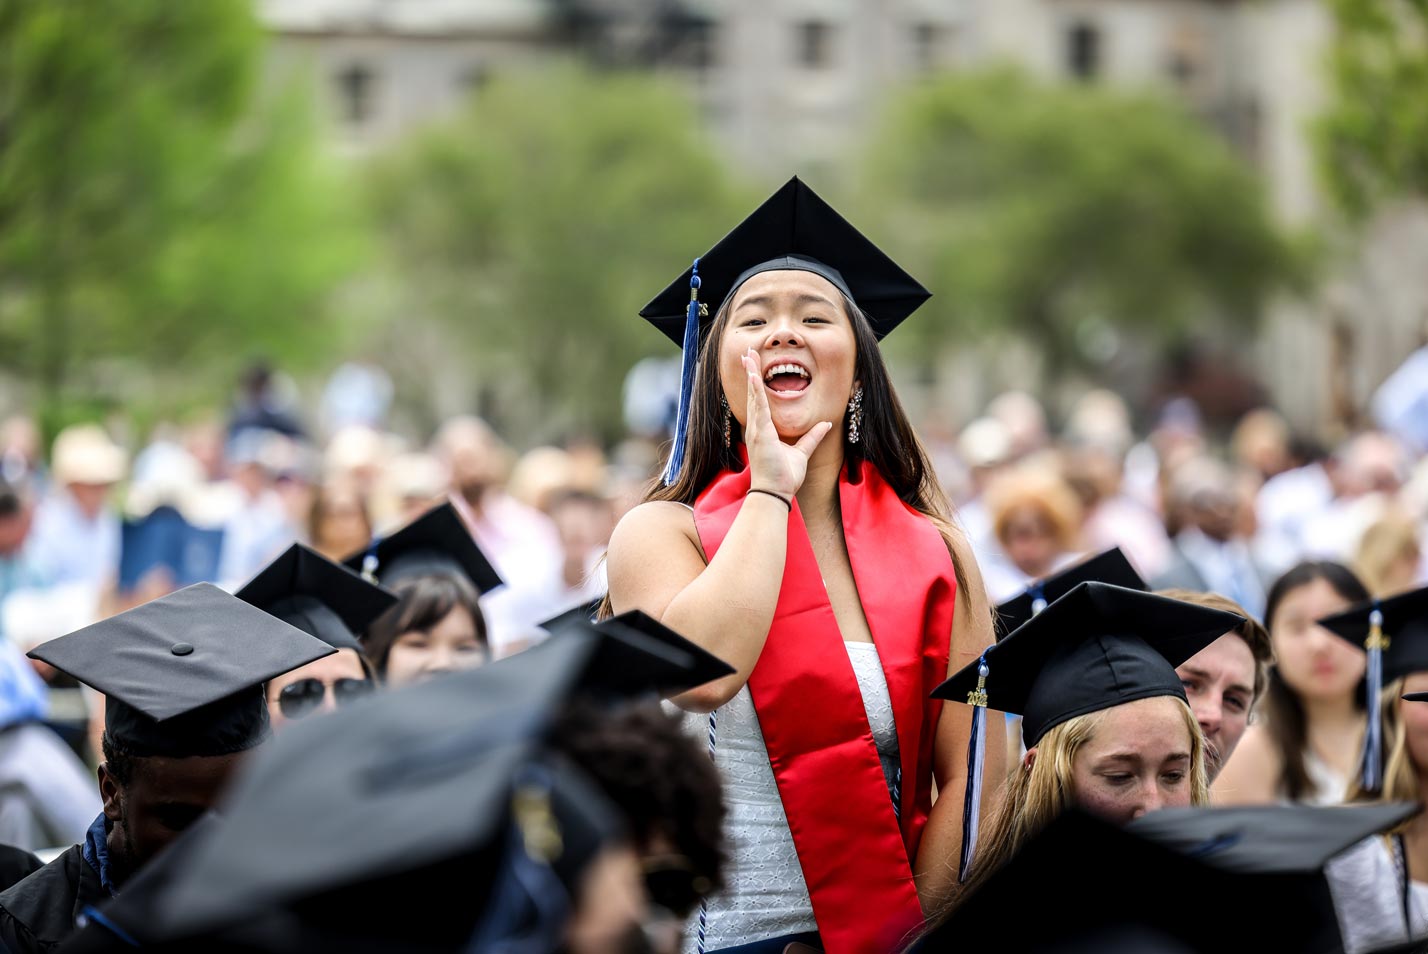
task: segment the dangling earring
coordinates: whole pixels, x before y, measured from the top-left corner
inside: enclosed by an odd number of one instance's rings
[[[725,448],[731,447],[731,413],[726,396],[721,395],[720,401],[723,417],[723,441]]]
[[[860,384],[855,390],[848,406],[848,442],[855,444],[859,442],[862,413],[862,406],[863,390]]]

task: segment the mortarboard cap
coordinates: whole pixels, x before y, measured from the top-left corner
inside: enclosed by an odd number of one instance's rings
[[[644,690],[674,694],[735,673],[733,667],[641,611],[633,610],[599,622],[590,622],[582,605],[539,625],[554,634],[569,634],[578,638],[598,636],[596,656],[590,665],[585,682],[587,687],[623,695]]]
[[[262,570],[237,593],[237,597],[336,648],[363,651],[358,636],[376,619],[399,601],[396,595],[301,544],[294,544]]]
[[[1048,729],[1073,717],[1139,699],[1162,695],[1185,698],[1182,684],[1174,669],[1243,620],[1240,616],[1105,583],[1089,582],[1080,584],[983,654],[988,673],[984,685],[987,707],[1023,716],[1023,737],[1028,748],[1036,744]],[[933,691],[935,697],[965,702],[978,688],[978,663],[964,668]]]
[[[1117,546],[1087,559],[1032,584],[1021,594],[997,606],[999,639],[1030,620],[1048,605],[1063,596],[1081,582],[1099,582],[1142,591],[1149,588]]]
[[[639,313],[683,349],[680,396],[672,452],[661,479],[671,485],[681,469],[699,344],[718,310],[734,291],[754,275],[767,271],[790,270],[813,272],[832,283],[865,313],[878,340],[884,337],[931,296],[929,292],[795,176],[784,185],[642,309]]]
[[[1378,717],[1383,684],[1421,670],[1428,671],[1428,586],[1385,599],[1371,599],[1360,602],[1341,612],[1316,621],[1322,626],[1366,652],[1368,657],[1365,677],[1367,708],[1370,714],[1362,755],[1361,778],[1363,787],[1372,793],[1380,790],[1382,779],[1382,723]]]
[[[106,733],[119,748],[135,756],[210,756],[246,750],[267,738],[267,709],[261,688],[264,681],[335,652],[334,648],[210,584],[201,582],[44,644],[28,653],[106,695]]]
[[[1199,952],[1247,951],[1255,948],[1238,946],[1243,931],[1253,936],[1266,916],[1280,912],[1269,899],[1258,900],[1249,926],[1230,919],[1231,912],[1252,907],[1233,892],[1243,878],[1207,866],[1073,808],[1059,815],[953,910],[950,916],[916,943],[916,954],[940,954],[964,949],[971,939],[996,938],[995,949],[1002,954],[1111,954],[1148,951]],[[1215,918],[1194,917],[1192,911],[1215,910]],[[1237,924],[1234,932],[1225,931],[1230,923]]]
[[[146,902],[146,910],[162,911],[162,922],[149,926],[152,936],[162,939],[215,931],[278,912],[300,912],[304,919],[334,903],[336,918],[349,926],[352,910],[390,912],[393,931],[410,933],[413,909],[463,921],[456,928],[468,931],[494,897],[490,875],[505,843],[520,780],[529,766],[547,764],[544,737],[565,701],[592,688],[607,689],[598,651],[606,633],[594,639],[562,629],[532,648],[475,670],[450,674],[358,701],[332,724],[297,723],[244,766],[220,809],[223,825],[187,854],[161,900]],[[605,834],[598,819],[576,818],[571,829],[565,824],[591,797],[556,799],[561,843],[586,854]],[[367,948],[403,938],[364,920]],[[563,881],[580,866],[576,858],[551,863]],[[553,786],[578,794],[578,776]]]
[[[503,581],[478,546],[454,506],[448,501],[434,507],[390,536],[376,539],[366,551],[352,555],[343,561],[345,565],[388,586],[413,577],[444,573],[463,575],[470,580],[480,594],[485,594],[502,585]]]
[[[859,306],[868,316],[879,340],[931,297],[930,293],[797,177],[793,177],[698,260],[699,299],[713,307],[700,329],[705,331],[716,310],[745,280],[765,270],[806,270],[826,278]],[[639,312],[678,345],[683,346],[693,267],[683,273]]]

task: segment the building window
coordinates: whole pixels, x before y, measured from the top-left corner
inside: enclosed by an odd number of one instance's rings
[[[809,20],[796,24],[797,61],[800,66],[807,69],[823,69],[832,65],[834,32],[833,25],[825,21]]]
[[[948,31],[944,25],[928,22],[919,22],[912,27],[912,58],[915,69],[922,72],[932,71],[943,64]]]
[[[370,119],[372,112],[372,103],[376,77],[372,70],[361,64],[353,64],[341,71],[337,77],[344,118],[353,125],[362,125]]]
[[[1102,52],[1100,30],[1092,24],[1084,22],[1075,22],[1068,28],[1066,35],[1066,61],[1067,71],[1076,78],[1088,80],[1097,76],[1100,70]]]

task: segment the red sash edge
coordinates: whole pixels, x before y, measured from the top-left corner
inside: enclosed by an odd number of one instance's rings
[[[831,954],[884,954],[897,948],[923,920],[910,864],[930,812],[934,737],[941,704],[929,692],[946,677],[957,585],[946,542],[933,523],[901,500],[872,465],[862,462],[853,478],[845,471],[839,485],[846,545],[863,608],[878,650],[893,707],[902,765],[901,825],[896,820],[851,663],[839,632],[796,499],[789,523],[787,559],[773,624],[749,685],[825,949]],[[712,560],[743,503],[749,484],[748,470],[717,475],[695,503],[695,523],[704,551]]]

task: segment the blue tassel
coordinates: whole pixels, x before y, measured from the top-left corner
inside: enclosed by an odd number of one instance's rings
[[[700,317],[707,313],[707,308],[698,301],[698,293],[701,283],[698,272],[699,260],[694,259],[690,281],[691,297],[687,312],[682,347],[681,384],[673,444],[662,479],[665,486],[672,485],[677,479],[683,464],[690,409],[693,397],[693,386],[698,354]]]
[[[1028,592],[1032,599],[1031,606],[1031,613],[1033,617],[1039,614],[1047,608],[1049,602],[1045,599],[1044,592],[1044,582],[1039,581],[1032,586]]]
[[[1362,785],[1367,792],[1378,793],[1382,786],[1382,726],[1380,709],[1383,677],[1383,653],[1390,641],[1382,634],[1383,616],[1376,603],[1370,615],[1370,631],[1365,646],[1367,651],[1366,694],[1368,717],[1364,746],[1362,770]]]
[[[978,682],[976,690],[968,693],[968,704],[974,707],[973,719],[968,748],[967,777],[963,816],[963,833],[959,869],[959,882],[965,883],[974,857],[979,829],[985,757],[985,729],[987,709],[987,699],[985,684],[989,669],[984,654],[978,661]]]

